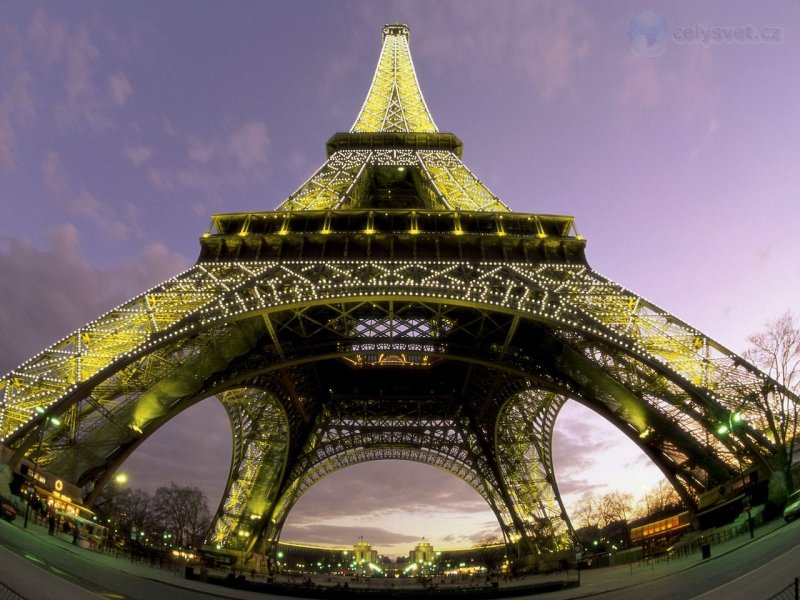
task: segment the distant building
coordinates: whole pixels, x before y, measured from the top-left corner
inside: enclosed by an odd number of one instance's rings
[[[416,546],[409,554],[409,563],[426,564],[430,563],[436,560],[436,555],[432,546],[429,542],[421,541]]]
[[[363,540],[356,543],[353,548],[354,561],[356,566],[355,567],[357,570],[362,571],[364,566],[370,564],[377,565],[378,561],[378,552],[372,549],[370,544]]]

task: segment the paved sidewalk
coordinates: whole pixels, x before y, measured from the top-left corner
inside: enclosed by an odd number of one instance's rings
[[[258,592],[251,592],[185,579],[182,566],[166,569],[155,568],[143,562],[138,562],[75,546],[67,536],[48,536],[45,527],[31,523],[25,530],[18,518],[12,526],[0,528],[0,543],[9,542],[26,549],[32,549],[44,543],[61,547],[64,551],[73,552],[100,565],[141,577],[223,598],[233,598],[241,600],[252,600],[268,598],[285,598],[285,596],[271,595]],[[558,600],[581,598],[649,582],[694,567],[703,562],[699,552],[679,559],[664,558],[639,562],[628,565],[587,570],[581,573],[581,587],[527,597]],[[746,534],[711,547],[711,561],[744,546],[767,536],[785,524],[781,519],[756,528],[754,541]],[[519,583],[530,584],[553,579],[543,577],[532,576]],[[83,597],[97,599],[96,595],[86,591]],[[74,589],[69,598],[80,598]],[[568,577],[573,580],[577,577],[573,570]],[[503,582],[502,587],[512,587]]]
[[[141,561],[134,562],[127,558],[119,557],[73,545],[71,536],[64,534],[49,536],[45,528],[30,521],[27,530],[22,527],[22,521],[19,517],[13,524],[0,523],[0,544],[9,544],[25,549],[26,553],[35,553],[37,547],[47,544],[78,555],[99,565],[140,577],[222,598],[232,598],[242,600],[264,600],[265,594],[226,588],[221,586],[184,579],[182,565],[177,565],[173,568],[158,568]],[[4,561],[0,565],[0,573],[2,580],[15,590],[31,598],[56,598],[51,595],[41,595],[48,593],[41,585],[56,576],[49,572],[39,581],[32,581],[8,576],[14,567]],[[86,590],[79,590],[81,594],[70,590],[69,600],[81,598],[95,600],[103,597]],[[0,556],[13,555],[4,548]],[[278,598],[289,598],[284,596],[273,595],[265,597]],[[20,562],[25,560],[17,557]]]
[[[777,519],[754,529],[754,540],[746,533],[725,542],[711,546],[711,554],[709,559],[703,560],[699,552],[677,559],[671,559],[666,557],[637,562],[627,565],[593,569],[581,573],[581,587],[547,594],[543,598],[558,600],[580,598],[629,587],[656,580],[666,576],[692,568],[735,551],[744,546],[762,539],[786,524],[782,519]]]

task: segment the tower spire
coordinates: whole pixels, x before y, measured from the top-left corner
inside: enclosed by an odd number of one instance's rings
[[[278,207],[278,211],[305,211],[383,209],[508,212],[508,208],[481,183],[461,160],[462,143],[454,134],[439,132],[429,112],[418,83],[408,45],[409,29],[404,23],[383,26],[383,44],[374,77],[365,101],[353,126],[348,133],[335,133],[326,144],[328,159],[315,173]],[[221,221],[215,217],[214,229],[221,229]]]
[[[386,24],[382,32],[382,50],[370,89],[360,112],[350,132],[439,132],[429,112],[418,83],[409,48],[410,29],[404,24]]]

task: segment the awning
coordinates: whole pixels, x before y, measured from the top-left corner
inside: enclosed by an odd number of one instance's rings
[[[71,500],[67,500],[64,496],[58,496],[54,495],[52,491],[36,486],[35,490],[39,494],[46,497],[50,497],[57,501],[67,505],[71,506],[77,510],[82,511],[91,515],[96,514],[91,510],[84,506],[73,502]]]
[[[105,528],[105,526],[95,521],[84,518],[78,515],[71,514],[60,511],[56,511],[56,514],[72,520],[77,522],[92,526]]]

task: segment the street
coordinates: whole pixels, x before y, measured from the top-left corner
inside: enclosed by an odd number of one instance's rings
[[[699,600],[765,600],[791,583],[800,573],[800,520],[785,526],[776,523],[757,532],[756,539],[751,542],[744,536],[732,544],[712,547],[712,559],[704,561],[697,555],[669,562],[591,570],[584,573],[582,587],[549,594],[525,597],[558,600],[591,596],[599,599],[640,600],[694,599]],[[21,523],[8,524],[3,520],[0,524],[0,575],[7,586],[30,599],[78,600],[103,598],[141,600],[162,599],[195,600],[225,597],[243,600],[285,597],[260,593],[235,590],[184,579],[179,571],[158,569],[73,546],[66,540],[49,537],[34,524],[27,530],[21,528]]]

